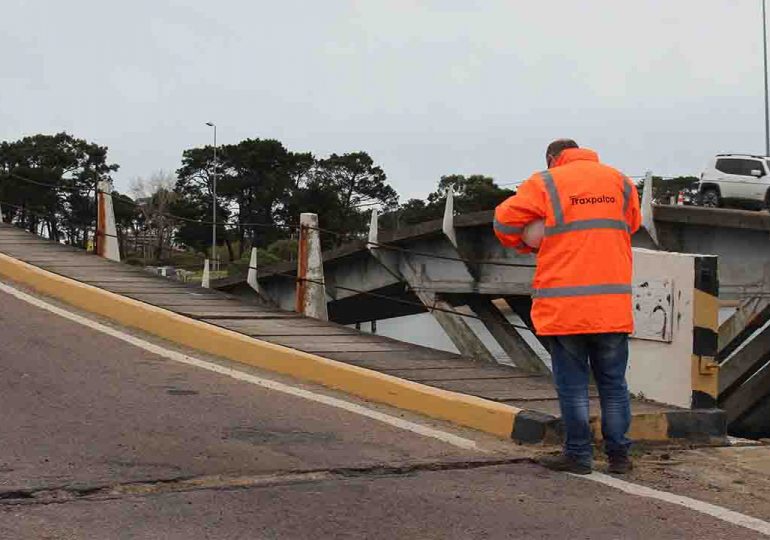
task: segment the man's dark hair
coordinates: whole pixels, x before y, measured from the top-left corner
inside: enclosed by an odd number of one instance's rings
[[[579,148],[578,144],[574,140],[564,138],[566,139],[558,139],[550,143],[546,151],[546,161],[549,162],[549,158],[555,160],[563,150],[571,148]]]

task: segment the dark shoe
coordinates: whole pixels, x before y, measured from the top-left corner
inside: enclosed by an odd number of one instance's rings
[[[626,456],[608,456],[609,465],[608,468],[608,472],[615,474],[626,474],[633,470],[633,464],[631,460]]]
[[[541,456],[537,461],[540,465],[554,471],[567,472],[583,475],[591,474],[592,470],[591,466],[580,462],[574,458],[564,454],[554,456]]]

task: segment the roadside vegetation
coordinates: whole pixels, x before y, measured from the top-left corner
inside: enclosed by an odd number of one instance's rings
[[[131,181],[127,192],[112,192],[122,259],[137,265],[169,265],[199,273],[202,259],[211,255],[214,172],[217,177],[217,255],[222,264],[221,274],[246,272],[252,247],[258,248],[260,264],[292,260],[296,255],[296,225],[302,212],[318,213],[322,229],[337,233],[321,234],[325,249],[365,235],[373,208],[379,209],[381,230],[395,229],[442,217],[447,190],[454,189],[456,212],[489,210],[515,191],[498,186],[490,176],[453,174],[440,177],[435,190],[425,200],[411,199],[399,204],[399,195],[389,183],[386,173],[367,152],[355,151],[322,157],[287,149],[279,140],[254,138],[218,147],[216,163],[212,145],[184,150],[175,172],[157,171]],[[92,248],[96,222],[96,195],[98,182],[111,179],[120,166],[109,159],[108,148],[63,132],[54,135],[40,134],[0,143],[0,208],[5,221],[55,240],[88,249]]]

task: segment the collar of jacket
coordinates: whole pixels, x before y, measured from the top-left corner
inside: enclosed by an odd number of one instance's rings
[[[562,166],[575,161],[589,161],[598,162],[599,160],[598,154],[594,151],[586,148],[570,148],[561,152],[553,166],[554,167]]]

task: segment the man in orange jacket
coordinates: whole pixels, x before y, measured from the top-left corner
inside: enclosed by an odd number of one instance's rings
[[[565,443],[562,455],[541,458],[540,463],[551,469],[588,474],[592,467],[592,435],[589,423],[589,369],[593,372],[600,397],[603,438],[611,472],[626,473],[633,467],[627,455],[631,443],[626,436],[630,423],[630,402],[625,376],[628,359],[628,335],[633,332],[631,235],[640,227],[639,199],[635,185],[619,171],[600,163],[595,152],[578,146],[573,140],[561,139],[549,144],[546,154],[548,170],[534,174],[521,185],[517,193],[498,206],[495,213],[494,230],[501,243],[524,253],[537,252],[537,267],[533,283],[532,319],[538,335],[548,337],[553,374],[565,430]],[[545,231],[540,246],[528,246],[521,237],[525,227],[536,220],[544,220]]]

